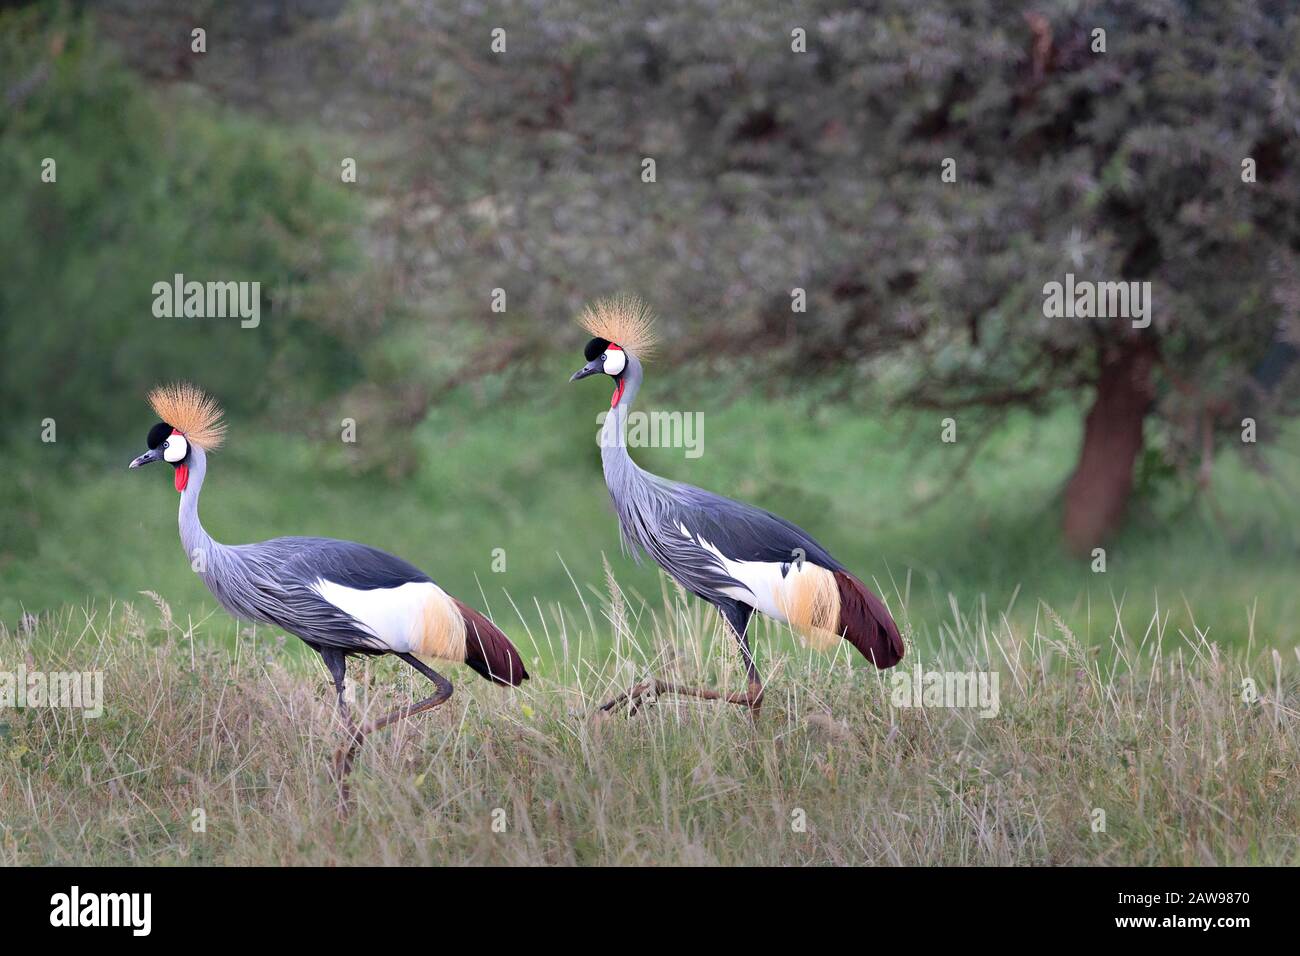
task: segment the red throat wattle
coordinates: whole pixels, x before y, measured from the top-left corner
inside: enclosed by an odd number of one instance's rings
[[[174,473],[174,484],[175,488],[178,493],[183,492],[188,482],[188,464],[180,463],[175,466]],[[171,435],[178,435],[184,438],[184,434],[177,429],[173,429]]]
[[[616,407],[623,394],[625,384],[625,380],[619,379],[611,398],[610,407],[612,408]]]

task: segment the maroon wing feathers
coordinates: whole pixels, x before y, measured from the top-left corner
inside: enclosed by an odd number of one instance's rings
[[[466,664],[482,676],[495,683],[505,685],[517,685],[528,678],[521,656],[505,634],[483,615],[474,609],[453,598],[466,624]]]
[[[882,601],[852,575],[842,571],[834,571],[840,598],[839,632],[879,669],[891,667],[898,663],[904,655],[904,645],[896,624]]]

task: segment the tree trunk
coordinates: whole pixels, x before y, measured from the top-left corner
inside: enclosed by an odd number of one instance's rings
[[[1063,531],[1067,548],[1073,553],[1085,556],[1121,524],[1133,484],[1135,462],[1143,447],[1143,423],[1153,401],[1152,375],[1155,353],[1153,345],[1143,343],[1126,345],[1122,351],[1109,352],[1103,356],[1094,402],[1086,418],[1082,446],[1077,466],[1066,488]]]

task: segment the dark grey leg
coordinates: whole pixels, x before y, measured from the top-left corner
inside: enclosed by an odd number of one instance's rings
[[[350,708],[345,699],[346,657],[341,650],[333,648],[326,648],[320,650],[324,662],[333,680],[337,695],[339,711],[345,722],[350,728],[352,724]]]
[[[761,707],[763,699],[763,687],[747,636],[747,628],[754,610],[747,604],[736,602],[732,604],[721,606],[720,611],[736,637],[740,647],[747,677],[749,703],[752,714],[756,717]]]
[[[361,728],[354,728],[350,742],[336,753],[334,763],[336,776],[343,781],[351,771],[356,753],[363,744],[366,736],[393,723],[432,709],[444,703],[453,695],[452,683],[412,655],[405,653],[400,653],[396,655],[427,677],[435,684],[437,691],[433,696],[413,704],[400,707],[379,719],[366,722]]]

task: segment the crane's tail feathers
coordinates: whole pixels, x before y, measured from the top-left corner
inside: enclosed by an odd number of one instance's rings
[[[852,575],[837,570],[833,575],[838,586],[839,605],[839,620],[836,630],[880,670],[897,665],[904,655],[904,644],[896,623],[881,600]]]
[[[518,651],[504,633],[482,614],[456,600],[456,605],[465,623],[464,662],[483,677],[497,684],[512,686],[517,685],[529,677]]]
[[[802,567],[789,572],[784,589],[776,595],[777,605],[792,626],[802,634],[810,646],[820,651],[830,650],[841,638],[846,639],[881,670],[895,665],[903,656],[904,646],[896,625],[882,601],[850,574],[806,563]]]

